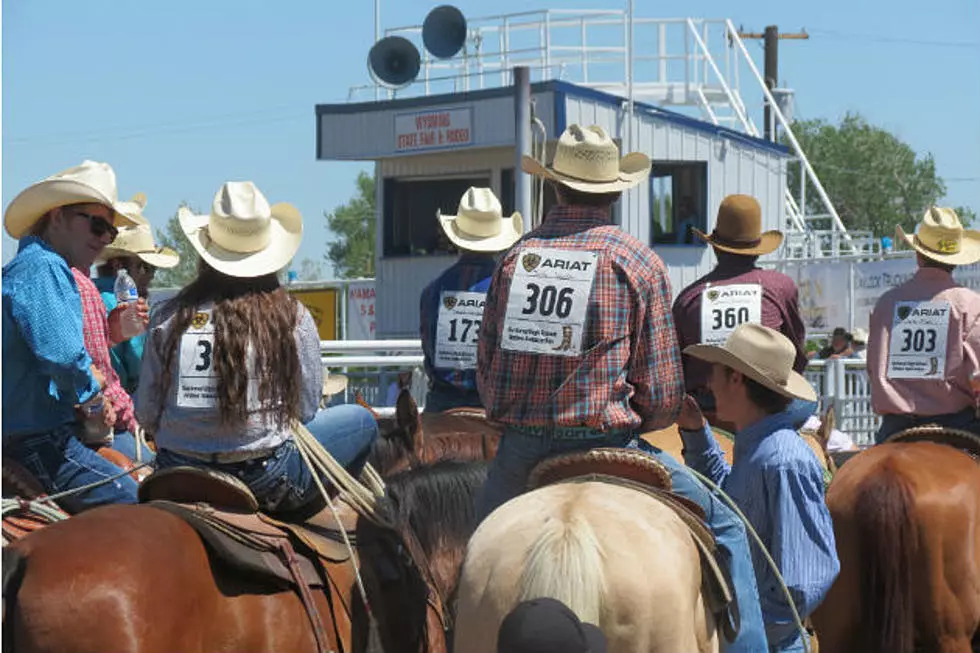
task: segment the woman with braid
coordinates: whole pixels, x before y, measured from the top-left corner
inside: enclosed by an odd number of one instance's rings
[[[276,273],[293,258],[302,238],[302,218],[295,208],[287,204],[271,205],[251,182],[227,182],[217,194],[210,215],[196,215],[182,208],[178,216],[183,230],[200,257],[198,277],[158,311],[148,335],[137,398],[137,416],[158,445],[157,468],[190,465],[215,468],[239,478],[252,490],[264,512],[307,512],[319,503],[317,486],[293,439],[292,423],[303,422],[320,443],[356,477],[377,435],[377,424],[369,411],[353,404],[318,410],[323,383],[319,336],[310,312],[281,287]]]

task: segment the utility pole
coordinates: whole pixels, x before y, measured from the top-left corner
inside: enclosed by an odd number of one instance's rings
[[[804,28],[800,33],[792,33],[780,34],[777,26],[771,25],[766,27],[763,33],[738,32],[741,39],[764,39],[764,82],[771,93],[778,83],[778,40],[783,39],[810,39]],[[775,131],[771,111],[770,103],[767,101],[764,108],[764,136],[766,140],[775,141]]]

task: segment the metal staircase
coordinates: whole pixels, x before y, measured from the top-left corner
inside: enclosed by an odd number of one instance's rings
[[[513,66],[529,66],[533,81],[560,79],[630,99],[695,115],[704,120],[758,137],[760,133],[753,116],[762,116],[764,104],[771,105],[771,133],[781,133],[794,158],[789,165],[800,165],[800,187],[784,189],[787,238],[783,254],[787,258],[832,257],[874,253],[878,244],[869,234],[849,234],[792,131],[789,121],[766,84],[747,48],[731,20],[641,18],[619,10],[544,10],[468,19],[469,36],[462,51],[450,60],[432,59],[421,44],[421,24],[385,30],[385,36],[403,36],[416,44],[422,56],[422,70],[414,83],[396,92],[372,84],[350,88],[350,101],[384,97],[407,97],[467,91],[510,85]],[[807,193],[816,193],[816,201],[807,201]],[[623,110],[632,111],[628,100]]]

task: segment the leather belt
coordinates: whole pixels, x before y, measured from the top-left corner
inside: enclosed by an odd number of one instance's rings
[[[171,449],[167,449],[177,455],[197,460],[214,464],[235,464],[268,457],[276,453],[277,447],[252,450],[238,450],[225,452],[207,453],[194,452]]]

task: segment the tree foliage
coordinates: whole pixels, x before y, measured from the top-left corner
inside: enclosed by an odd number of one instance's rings
[[[847,114],[837,126],[822,120],[808,120],[794,123],[793,130],[816,173],[824,186],[842,221],[849,230],[868,230],[879,236],[892,236],[897,223],[905,229],[914,229],[928,207],[939,202],[946,192],[945,182],[937,175],[935,162],[931,154],[920,156],[907,144],[885,129],[871,125],[859,114]],[[825,208],[812,187],[807,187],[807,212],[813,214],[825,213]],[[789,188],[799,188],[800,165],[789,165]],[[960,216],[965,223],[974,216],[970,209],[961,209]]]
[[[338,278],[374,277],[376,234],[375,177],[362,171],[356,179],[357,193],[348,202],[335,208],[332,213],[324,213],[329,229],[336,238],[329,246],[325,258],[333,267]]]
[[[170,247],[180,255],[180,263],[172,269],[158,269],[152,283],[152,287],[159,288],[179,288],[185,286],[197,276],[198,262],[199,257],[184,234],[175,213],[168,221],[164,229],[158,229],[156,237],[157,245]]]

